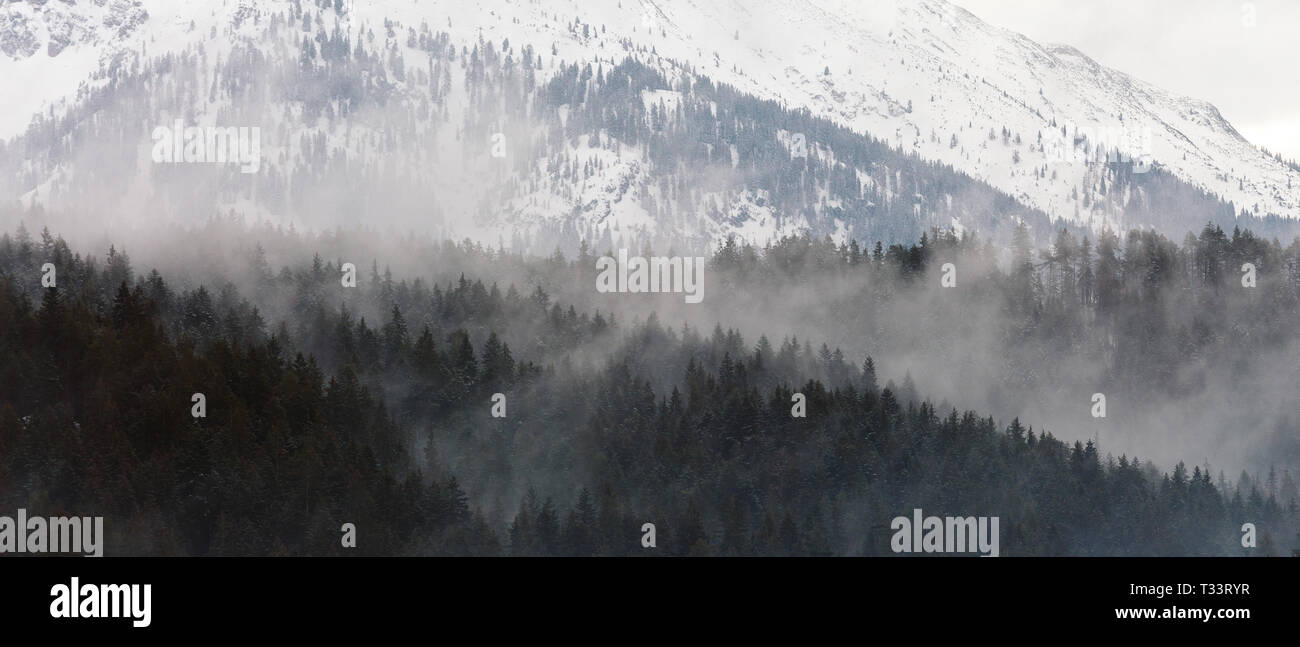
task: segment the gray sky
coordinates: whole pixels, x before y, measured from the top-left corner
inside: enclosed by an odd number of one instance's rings
[[[995,0],[951,0],[991,24],[1017,31],[1039,42],[1073,45],[1100,63],[1177,93],[1208,100],[1251,142],[1300,161],[1300,0]]]

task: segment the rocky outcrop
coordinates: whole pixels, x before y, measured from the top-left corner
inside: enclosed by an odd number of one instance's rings
[[[117,39],[129,36],[148,20],[148,12],[139,0],[11,0],[7,2],[0,1],[0,53],[16,60],[36,55],[43,47],[48,56],[55,57],[71,46],[79,44],[100,44],[103,39]]]

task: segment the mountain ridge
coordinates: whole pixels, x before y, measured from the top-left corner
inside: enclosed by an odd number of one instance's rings
[[[1176,96],[1097,62],[1070,46],[1038,44],[1022,35],[984,23],[965,9],[939,0],[895,1],[868,5],[831,1],[762,0],[757,2],[700,3],[689,0],[627,2],[583,8],[577,3],[463,3],[359,0],[315,6],[322,31],[340,23],[348,35],[394,22],[409,30],[431,21],[461,47],[486,40],[532,47],[546,63],[536,68],[538,86],[556,77],[566,62],[608,61],[631,55],[660,70],[705,74],[713,81],[827,119],[866,136],[877,137],[907,154],[949,166],[1061,221],[1094,231],[1156,225],[1131,215],[1130,201],[1146,199],[1142,185],[1114,196],[1115,163],[1099,154],[1095,144],[1148,139],[1153,164],[1193,186],[1232,203],[1237,213],[1293,219],[1300,215],[1300,205],[1290,187],[1300,174],[1247,143],[1209,102]],[[97,0],[66,5],[150,16],[113,48],[91,41],[68,44],[53,58],[100,53],[101,70],[137,55],[136,61],[201,44],[219,59],[230,54],[231,35],[266,45],[259,17],[318,3],[209,0],[192,13],[200,23],[186,28],[166,4],[152,0]],[[746,236],[771,237],[789,232],[776,225],[750,222]],[[1081,93],[1071,88],[1090,78],[1113,91]],[[648,224],[657,222],[656,214],[642,209],[626,218]],[[622,183],[639,169],[622,168],[604,181]],[[386,39],[403,55],[411,55],[399,35]],[[710,26],[719,24],[738,25],[730,35]],[[737,232],[724,227],[709,234],[718,237]],[[1198,228],[1203,222],[1178,222],[1182,229]],[[21,66],[24,61],[8,58],[0,66]],[[37,51],[25,59],[28,63],[46,55]],[[753,195],[729,203],[742,207]],[[1073,139],[1066,125],[1078,123]]]

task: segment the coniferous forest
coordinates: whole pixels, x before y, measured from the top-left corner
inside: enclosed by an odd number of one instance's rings
[[[1254,385],[1254,368],[1289,350],[1300,286],[1300,249],[1209,225],[1180,245],[1148,231],[1081,241],[1064,229],[1050,245],[1036,250],[1021,229],[1005,272],[979,238],[934,229],[909,245],[873,246],[791,237],[761,248],[729,242],[708,259],[709,292],[721,312],[713,326],[679,322],[673,309],[624,306],[639,294],[602,302],[589,289],[595,251],[538,258],[466,244],[407,241],[411,258],[439,258],[426,272],[385,267],[407,253],[364,259],[364,237],[313,236],[212,222],[175,246],[222,244],[224,259],[195,260],[193,271],[136,268],[122,249],[74,250],[47,230],[34,237],[24,228],[0,236],[0,508],[105,516],[108,555],[339,555],[339,524],[356,524],[360,553],[407,555],[640,555],[643,523],[656,524],[659,555],[889,555],[892,517],[910,513],[999,515],[1003,555],[1242,555],[1240,525],[1260,527],[1260,554],[1287,554],[1298,526],[1294,454],[1275,444],[1271,464],[1250,455],[1226,476],[1214,454],[1157,459],[1120,450],[1122,434],[1179,434],[1179,429],[1137,429],[1149,419],[1118,415],[1116,436],[1061,435],[1042,421],[962,408],[924,390],[930,369],[830,345],[745,315],[741,294],[764,294],[792,305],[808,285],[845,328],[939,358],[971,358],[955,350],[982,304],[1001,313],[986,366],[955,367],[995,386],[1002,405],[1043,388],[1070,389],[1066,373],[1098,365],[1111,390],[1156,407],[1194,392],[1204,362]],[[1226,437],[1250,434],[1262,419],[1295,426],[1273,393],[1242,392],[1232,413],[1242,426],[1217,430]],[[960,296],[939,286],[940,264],[962,267]],[[1237,288],[1242,262],[1257,264],[1260,296]],[[355,289],[339,284],[344,261],[362,268]],[[44,263],[57,267],[57,287],[40,287]],[[794,393],[806,397],[807,416],[791,417]],[[206,398],[206,416],[191,415],[196,392]]]
[[[1246,140],[1209,101],[1174,95],[1068,48],[1045,47],[945,2],[819,3],[577,2],[217,2],[175,13],[169,2],[0,2],[0,69],[19,79],[1,109],[0,224],[0,522],[18,508],[49,516],[103,516],[106,555],[894,556],[895,519],[912,515],[1000,519],[1000,556],[1265,556],[1300,550],[1300,230],[1297,165]],[[602,289],[602,263],[625,255],[701,267],[699,291]]]

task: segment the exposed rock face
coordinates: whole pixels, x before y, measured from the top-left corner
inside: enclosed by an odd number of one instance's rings
[[[103,39],[119,38],[131,34],[148,20],[149,14],[139,0],[10,0],[6,2],[0,1],[0,53],[14,59],[22,59],[36,55],[44,46],[47,56],[55,57],[71,46],[79,44],[100,44]]]
[[[0,51],[6,55],[17,58],[26,58],[36,52],[40,46],[32,21],[28,14],[13,6],[0,11]]]

